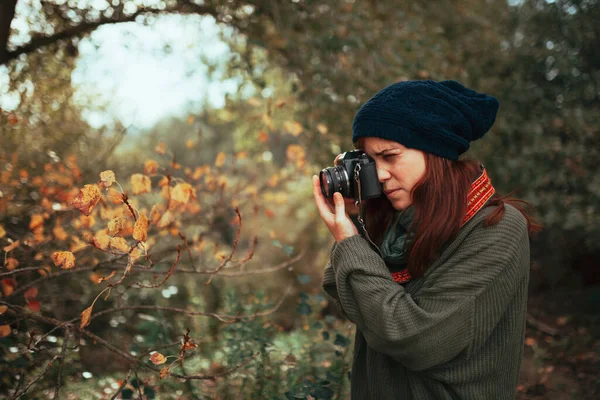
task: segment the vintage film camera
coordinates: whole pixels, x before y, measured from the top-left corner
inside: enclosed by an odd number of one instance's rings
[[[382,193],[381,185],[378,179],[374,160],[361,150],[355,150],[343,153],[337,158],[335,166],[323,169],[319,175],[321,191],[326,198],[333,198],[334,192],[340,192],[344,197],[359,200],[359,193],[361,201],[372,198],[379,197]],[[360,192],[357,183],[357,176],[360,183]]]

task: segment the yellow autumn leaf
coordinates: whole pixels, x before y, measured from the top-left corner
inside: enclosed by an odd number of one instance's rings
[[[119,250],[125,253],[129,253],[130,247],[128,243],[125,238],[119,237],[111,237],[109,243],[109,247],[113,248],[114,249]]]
[[[0,227],[0,238],[4,237],[6,234],[6,232],[3,226],[1,224]]]
[[[68,251],[60,251],[58,252],[54,252],[52,257],[56,266],[60,266],[64,269],[69,269],[75,267],[75,258],[74,254]]]
[[[226,156],[224,152],[219,152],[216,158],[215,162],[215,166],[218,167],[222,167],[224,164],[226,160]]]
[[[174,222],[175,218],[174,214],[170,211],[172,210],[167,210],[159,219],[156,223],[157,228],[163,228],[169,225]]]
[[[247,158],[248,156],[248,152],[246,151],[241,151],[236,154],[236,158],[237,160],[241,160]]]
[[[9,308],[5,305],[0,305],[0,315],[4,314],[8,309]]]
[[[65,240],[68,238],[68,234],[67,233],[61,225],[60,226],[58,220],[56,225],[53,229],[53,233],[56,239],[59,240]]]
[[[111,170],[107,170],[100,173],[101,185],[106,188],[110,187],[116,180],[115,173]]]
[[[82,311],[81,316],[80,330],[81,329],[82,329],[88,325],[89,325],[90,322],[93,305],[89,307]]]
[[[114,236],[122,230],[125,226],[126,220],[123,216],[120,216],[115,218],[108,222],[107,226],[108,226],[109,235]]]
[[[33,231],[34,230],[39,227],[43,225],[44,221],[44,219],[42,215],[40,214],[33,214],[31,217],[30,223],[29,225],[29,229]]]
[[[155,353],[152,353],[149,359],[154,365],[157,365],[164,364],[166,361],[167,360],[165,356],[158,352],[153,352]]]
[[[191,149],[196,145],[196,141],[192,139],[188,139],[190,140],[187,140],[185,146],[187,147],[185,148]]]
[[[8,245],[3,247],[3,250],[8,253],[9,252],[16,248],[20,246],[20,241],[18,240]]]
[[[171,199],[184,204],[189,202],[190,198],[196,198],[196,193],[194,188],[190,184],[186,183],[178,183],[171,191]]]
[[[305,151],[303,147],[295,144],[292,144],[287,147],[286,152],[287,159],[292,162],[296,164],[297,167],[303,167],[305,163]]]
[[[145,175],[141,174],[133,174],[131,177],[131,183],[134,196],[135,195],[140,194],[147,193],[151,191],[151,181],[149,177]]]
[[[146,160],[144,164],[144,174],[149,175],[151,175],[155,174],[158,170],[158,164],[156,161],[152,160]]]
[[[167,147],[165,143],[164,143],[161,142],[156,145],[155,150],[158,154],[165,154],[167,149]]]
[[[93,208],[98,202],[100,200],[101,196],[100,190],[96,184],[87,184],[80,191],[76,197],[71,201],[71,205],[76,208],[85,215],[89,216]]]
[[[149,221],[145,214],[140,214],[134,226],[133,237],[135,240],[142,241],[147,241],[147,234],[149,223]]]
[[[284,129],[289,133],[294,136],[298,136],[303,132],[303,128],[301,124],[299,122],[293,121],[285,121],[284,124]]]
[[[328,132],[328,128],[325,124],[321,123],[318,123],[316,127],[318,131],[321,135],[326,135]]]

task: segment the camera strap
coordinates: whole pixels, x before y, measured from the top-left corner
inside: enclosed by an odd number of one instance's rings
[[[364,210],[362,202],[361,185],[360,178],[361,164],[356,162],[354,169],[354,177],[356,184],[356,191],[358,195],[358,198],[355,203],[359,210],[358,218],[357,218],[363,231],[363,235],[379,253],[383,259],[383,254],[377,245],[372,241],[367,232],[363,217],[364,213]]]

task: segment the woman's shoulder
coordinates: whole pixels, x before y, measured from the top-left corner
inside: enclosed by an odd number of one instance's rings
[[[489,234],[516,233],[527,233],[527,220],[523,214],[515,207],[506,203],[502,206],[492,205],[485,207],[478,213],[465,226],[466,229],[468,227],[481,233],[486,230]],[[490,225],[486,223],[487,218],[500,208],[498,207],[503,207],[504,209],[502,216],[496,224]]]

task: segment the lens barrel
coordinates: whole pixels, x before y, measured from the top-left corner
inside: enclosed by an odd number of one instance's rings
[[[349,197],[350,182],[348,174],[343,166],[335,166],[321,170],[319,176],[321,191],[326,198],[333,198],[333,194],[336,192],[340,192],[345,197]]]

